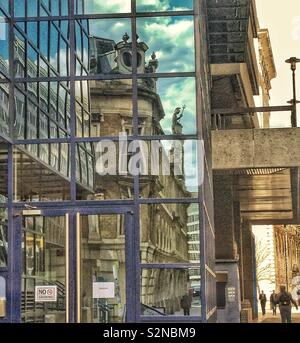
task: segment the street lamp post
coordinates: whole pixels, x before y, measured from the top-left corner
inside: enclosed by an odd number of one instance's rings
[[[287,237],[288,235],[286,231],[285,232],[285,236],[284,234],[285,240],[285,271],[286,285],[286,289],[288,292],[289,288],[288,267],[288,237]]]
[[[299,63],[300,61],[300,59],[299,59],[295,57],[291,57],[291,58],[286,60],[285,62],[291,65],[292,74],[293,82],[293,99],[288,102],[289,103],[293,105],[294,109],[293,109],[291,121],[292,127],[297,127],[297,107],[296,109],[297,103],[300,103],[298,100],[297,102],[296,87],[296,74],[295,72],[297,67],[297,63]]]

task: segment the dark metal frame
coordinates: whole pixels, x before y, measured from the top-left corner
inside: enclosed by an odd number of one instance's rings
[[[207,210],[205,206],[206,196],[204,192],[204,185],[199,186],[198,198],[172,199],[140,199],[139,190],[139,177],[134,175],[134,198],[129,200],[81,201],[76,199],[76,144],[80,142],[92,142],[99,141],[109,138],[117,142],[118,137],[80,138],[76,136],[75,95],[75,80],[118,79],[131,79],[133,90],[132,100],[133,106],[133,135],[127,140],[138,139],[148,140],[197,139],[204,139],[203,125],[204,119],[202,107],[201,92],[200,43],[200,23],[206,10],[204,0],[194,0],[194,11],[176,11],[140,13],[136,12],[136,0],[131,0],[132,13],[116,14],[82,15],[74,15],[74,0],[69,0],[69,16],[14,18],[14,0],[9,0],[11,18],[7,19],[9,26],[9,46],[10,60],[12,60],[14,52],[13,41],[13,34],[14,23],[18,22],[68,20],[70,31],[70,75],[66,77],[15,78],[12,62],[10,65],[9,77],[2,82],[10,82],[10,123],[11,133],[13,133],[14,101],[14,87],[16,82],[27,82],[70,81],[71,109],[70,138],[45,139],[7,140],[8,146],[8,203],[0,205],[0,207],[8,207],[9,249],[9,257],[7,273],[8,279],[8,308],[6,321],[18,322],[20,318],[18,308],[20,308],[20,286],[17,281],[21,274],[21,238],[20,234],[21,220],[20,211],[28,206],[36,207],[46,213],[57,213],[58,209],[64,208],[63,213],[70,213],[70,247],[71,275],[74,271],[75,251],[75,241],[74,230],[76,223],[75,212],[95,214],[116,211],[113,213],[123,213],[127,211],[133,211],[133,235],[126,238],[132,241],[133,249],[128,252],[129,267],[135,272],[133,286],[128,292],[128,301],[133,304],[133,309],[129,316],[128,321],[161,322],[201,322],[207,322],[216,309],[210,304],[210,314],[208,310],[208,290],[206,286],[207,274],[213,279],[215,277],[208,266],[212,261],[207,261],[206,240],[211,238],[212,232],[208,238]],[[139,274],[141,268],[150,268],[154,265],[141,265],[139,256],[140,234],[140,204],[155,204],[156,203],[199,203],[199,220],[201,261],[199,265],[185,265],[179,264],[155,265],[155,268],[183,269],[189,267],[200,267],[201,281],[201,316],[197,317],[140,317],[140,281]],[[132,37],[136,37],[136,19],[140,17],[183,16],[194,16],[195,46],[195,72],[158,73],[154,75],[137,73],[136,40],[132,41],[133,56],[132,65],[133,63],[132,74],[124,75],[104,75],[76,76],[75,55],[75,20],[83,19],[131,18]],[[175,77],[194,77],[196,82],[197,118],[197,131],[196,135],[144,136],[139,136],[138,129],[138,78],[150,78],[154,76],[158,78]],[[13,163],[13,147],[22,144],[41,144],[44,143],[70,143],[71,155],[70,166],[71,170],[70,183],[70,189],[71,197],[70,201],[50,202],[14,202],[13,195],[14,174]],[[72,280],[70,293],[71,311],[70,321],[75,321],[76,319],[73,307],[76,300],[76,290]],[[204,10],[200,7],[204,5]],[[206,160],[206,169],[208,164]],[[213,218],[210,219],[213,224]]]

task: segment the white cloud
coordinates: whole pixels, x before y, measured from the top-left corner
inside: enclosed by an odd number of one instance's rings
[[[149,59],[152,51],[156,51],[159,61],[159,72],[185,72],[194,71],[194,23],[192,17],[179,17],[175,18],[167,17],[161,17],[159,18],[138,19],[137,24],[137,29],[140,37],[140,41],[143,41],[150,47],[146,57]]]
[[[140,11],[170,11],[170,10],[174,11],[189,10],[193,9],[193,0],[174,0],[176,1],[168,0],[137,0],[137,10]]]
[[[129,0],[111,0],[107,1],[99,0],[86,0],[85,2],[86,10],[85,8],[85,13],[99,14],[104,13],[124,13],[131,12],[131,1]]]

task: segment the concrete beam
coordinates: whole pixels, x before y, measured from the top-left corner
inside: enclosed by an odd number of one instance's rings
[[[214,170],[250,169],[257,168],[285,168],[300,167],[300,128],[283,128],[279,129],[252,129],[232,130],[212,131],[212,144],[213,166]]]

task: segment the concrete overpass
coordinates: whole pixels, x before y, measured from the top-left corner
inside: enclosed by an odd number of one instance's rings
[[[300,128],[282,128],[278,129],[247,129],[212,131],[213,169],[215,174],[226,175],[238,175],[234,188],[235,199],[240,202],[241,210],[241,215],[256,224],[299,224],[299,179],[300,157]]]

